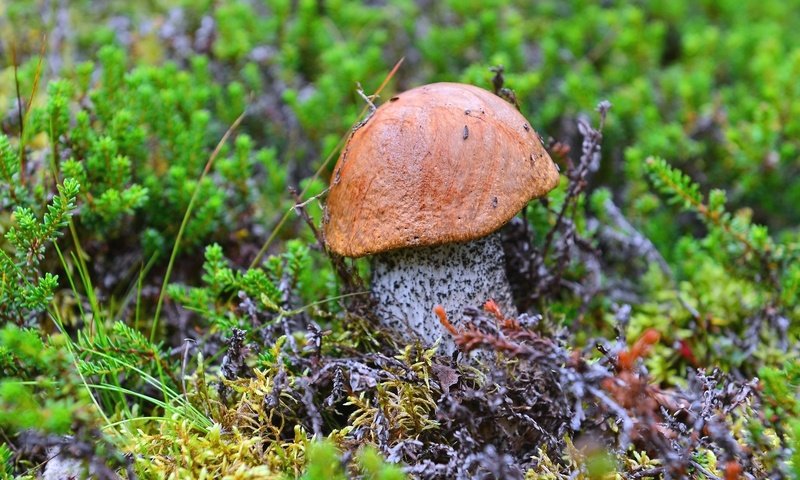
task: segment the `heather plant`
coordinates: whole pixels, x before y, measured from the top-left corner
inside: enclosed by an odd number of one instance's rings
[[[53,297],[54,291],[58,285],[58,276],[50,272],[42,272],[39,265],[44,261],[45,252],[49,244],[62,234],[73,211],[80,186],[78,182],[71,178],[65,180],[63,184],[58,186],[58,192],[47,206],[40,218],[21,198],[12,215],[13,221],[4,236],[10,248],[2,250],[0,258],[0,317],[21,325],[27,324],[32,316],[45,310]],[[14,187],[16,181],[12,166],[17,158],[11,150],[5,137],[0,137],[0,141],[6,145],[3,154],[8,156],[3,159],[9,173],[8,178],[9,196],[24,195],[28,192],[23,188],[18,189]]]

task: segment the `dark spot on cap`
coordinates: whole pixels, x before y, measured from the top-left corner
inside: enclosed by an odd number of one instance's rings
[[[493,208],[497,208],[498,202],[498,197],[494,196],[492,200],[492,206]]]
[[[398,100],[399,100],[400,97],[398,96],[394,96],[390,98],[390,102],[394,102]]]
[[[530,128],[528,124],[526,123],[524,124],[523,125],[523,129],[526,131],[530,131]]]
[[[463,131],[463,139],[465,140],[467,139],[469,135],[469,131],[467,125],[465,125]]]

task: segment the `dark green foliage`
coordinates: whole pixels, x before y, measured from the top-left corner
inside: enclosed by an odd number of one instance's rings
[[[202,314],[211,324],[227,333],[234,327],[247,328],[254,323],[273,323],[282,317],[296,315],[307,308],[333,299],[328,297],[333,293],[333,274],[328,267],[316,265],[306,246],[299,241],[291,240],[286,243],[287,251],[282,255],[269,257],[262,267],[250,268],[242,272],[231,268],[219,245],[214,243],[206,248],[202,279],[204,286],[200,288],[170,285],[169,295],[188,309]]]
[[[142,333],[120,322],[115,322],[109,332],[92,336],[80,335],[76,346],[84,358],[77,364],[81,373],[87,376],[97,376],[104,378],[122,379],[127,374],[134,379],[138,379],[143,375],[158,377],[161,368],[168,365],[160,365],[162,354],[158,346],[150,343]]]
[[[46,107],[32,109],[25,138],[30,139],[40,132],[50,138],[49,165],[42,165],[43,174],[58,172],[79,181],[81,214],[78,224],[83,238],[95,236],[102,241],[125,240],[133,248],[138,248],[136,225],[147,225],[148,246],[153,247],[165,244],[158,237],[173,238],[195,187],[204,200],[188,223],[185,237],[188,245],[197,245],[223,228],[228,231],[239,229],[247,205],[257,203],[261,197],[252,182],[257,165],[273,166],[274,153],[258,151],[244,134],[237,142],[231,159],[220,163],[221,177],[209,176],[197,185],[197,180],[226,124],[211,122],[211,108],[232,109],[222,116],[235,117],[244,111],[244,101],[237,106],[229,104],[236,86],[232,84],[225,91],[209,79],[207,59],[197,57],[190,72],[169,64],[159,68],[143,65],[128,72],[129,61],[125,52],[118,47],[106,46],[97,51],[98,65],[83,64],[84,70],[100,72],[99,81],[93,82],[84,77],[77,78],[78,88],[69,80],[55,80],[48,85]],[[10,187],[3,193],[12,199],[17,196],[19,161],[17,154],[4,137],[0,143],[2,174]],[[237,184],[235,189],[219,188],[229,182]],[[282,190],[285,186],[278,183],[280,176],[271,182]]]
[[[754,225],[746,211],[733,215],[726,209],[726,192],[716,189],[710,191],[706,199],[700,192],[700,186],[661,159],[651,158],[646,165],[652,182],[670,201],[697,215],[707,229],[703,238],[682,237],[675,245],[675,274],[681,283],[677,296],[685,305],[675,304],[667,316],[680,327],[690,328],[684,333],[676,331],[678,339],[689,349],[700,355],[694,361],[729,368],[744,369],[744,375],[755,375],[759,364],[747,363],[753,353],[765,358],[786,349],[787,344],[796,341],[798,332],[788,322],[799,314],[797,302],[785,300],[793,298],[792,287],[798,280],[795,266],[800,258],[797,244],[793,242],[775,242],[764,226]],[[655,293],[664,288],[663,280],[651,285]],[[660,322],[652,316],[647,320],[640,316],[641,321],[656,325]],[[757,339],[763,343],[758,353],[752,350]]]
[[[39,268],[44,259],[46,249],[62,232],[74,210],[77,195],[80,187],[78,182],[73,179],[66,179],[63,184],[58,186],[58,192],[47,206],[40,219],[30,207],[18,206],[13,211],[13,222],[4,236],[10,247],[0,252],[0,319],[10,320],[20,324],[24,323],[30,315],[43,311],[47,306],[58,284],[58,276],[49,272],[41,273]]]

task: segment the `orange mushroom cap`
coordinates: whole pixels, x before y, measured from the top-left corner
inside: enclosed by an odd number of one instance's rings
[[[395,96],[379,107],[369,119],[352,133],[334,168],[324,223],[325,240],[332,252],[349,257],[358,257],[400,248],[428,246],[467,241],[486,236],[506,223],[532,199],[544,195],[558,184],[559,174],[536,132],[514,106],[490,92],[474,86],[454,83],[436,83],[415,88]]]

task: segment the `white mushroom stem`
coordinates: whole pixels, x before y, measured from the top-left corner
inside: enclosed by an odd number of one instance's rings
[[[453,353],[455,346],[452,337],[441,324],[432,309],[437,305],[442,305],[451,323],[458,328],[463,325],[466,318],[463,311],[469,307],[481,308],[488,299],[494,299],[506,315],[517,315],[505,271],[504,255],[499,232],[470,242],[429,247],[400,249],[375,255],[372,264],[372,291],[379,304],[376,312],[384,325],[401,334],[406,341],[420,340],[429,347],[442,337],[440,352],[447,354]]]

